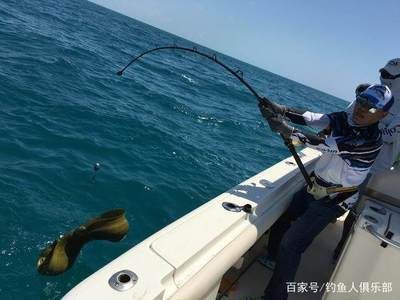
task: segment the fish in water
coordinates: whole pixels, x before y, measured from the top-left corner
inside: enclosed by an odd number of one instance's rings
[[[106,240],[114,242],[120,241],[127,233],[129,228],[129,224],[126,218],[124,209],[114,209],[90,220],[69,233],[62,235],[42,251],[37,261],[37,269],[40,274],[45,275],[57,275],[62,273],[72,266],[84,244],[93,240]]]

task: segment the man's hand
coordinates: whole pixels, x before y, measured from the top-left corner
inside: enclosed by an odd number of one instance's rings
[[[264,97],[260,99],[258,104],[260,111],[263,116],[267,121],[272,131],[279,133],[286,138],[290,137],[294,131],[294,127],[288,125],[284,119],[284,114],[286,110],[286,107],[278,104]]]
[[[279,133],[284,137],[289,139],[295,130],[294,127],[291,126],[287,124],[288,123],[284,120],[282,115],[278,115],[269,118],[267,120],[272,131]]]
[[[284,114],[286,110],[286,106],[280,105],[264,97],[262,98],[261,98],[258,105],[259,105],[260,110],[264,117],[265,118],[266,118],[263,111],[265,111],[268,113],[267,114],[284,115]]]
[[[276,115],[276,113],[269,107],[268,102],[264,101],[264,99],[262,99],[258,104],[259,109],[263,117],[268,121],[268,120]]]

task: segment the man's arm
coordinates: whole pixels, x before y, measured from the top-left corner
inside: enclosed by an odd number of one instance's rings
[[[318,150],[322,152],[334,154],[340,154],[340,151],[335,138],[331,137],[328,137],[324,138],[316,134],[307,132],[302,132],[298,130],[295,130],[291,136],[291,138],[294,143],[299,142],[311,148]]]
[[[314,133],[309,132],[305,132],[290,125],[286,122],[282,115],[267,118],[267,122],[268,122],[271,129],[272,130],[279,133],[284,137],[290,139],[295,142],[299,142],[316,149],[324,152],[335,153],[339,153],[338,147],[334,138],[325,138],[318,135]]]
[[[348,159],[357,163],[363,168],[368,165],[372,164],[378,153],[382,145],[381,139],[373,140],[354,140],[358,137],[348,136],[340,136],[336,137],[330,136],[326,137],[322,137],[314,133],[303,131],[287,124],[282,116],[278,116],[270,118],[267,120],[272,130],[279,133],[284,137],[292,139],[292,141],[302,143],[311,148],[313,148],[322,152],[340,155],[345,159]]]
[[[282,115],[288,119],[295,124],[311,126],[324,129],[324,128],[328,127],[330,122],[329,118],[326,114],[316,113],[308,111],[295,108],[291,108],[283,105],[278,104],[266,98],[262,98],[259,103],[259,108],[263,115],[267,118],[266,114],[273,113],[277,115]]]
[[[301,125],[305,125],[314,127],[324,129],[330,125],[330,121],[328,115],[320,113],[316,113],[304,110],[302,110],[294,108],[287,108],[286,112],[285,110],[284,116],[288,118],[291,122]]]

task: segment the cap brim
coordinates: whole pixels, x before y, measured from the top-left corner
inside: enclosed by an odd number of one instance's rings
[[[383,68],[378,71],[380,72],[384,70],[390,74],[390,75],[395,76],[399,75],[400,73],[400,66],[398,65],[388,65],[390,64],[387,65]]]

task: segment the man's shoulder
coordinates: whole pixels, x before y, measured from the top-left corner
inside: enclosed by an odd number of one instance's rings
[[[344,111],[340,111],[336,112],[328,113],[327,115],[329,119],[329,123],[330,129],[331,129],[334,136],[339,136],[348,135],[350,127],[348,120],[347,113]]]
[[[334,118],[346,118],[347,120],[347,112],[345,111],[335,111],[337,112],[332,112],[327,114],[329,117]]]
[[[339,111],[337,112],[333,112],[326,114],[328,117],[330,121],[331,126],[336,123],[345,124],[347,124],[348,123],[347,118],[347,112],[343,111]]]

